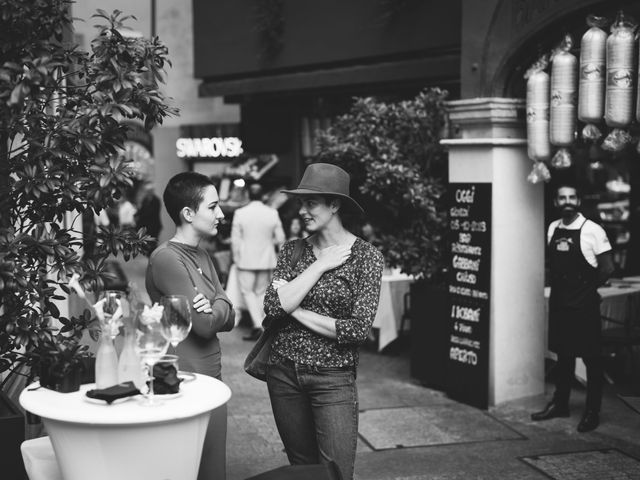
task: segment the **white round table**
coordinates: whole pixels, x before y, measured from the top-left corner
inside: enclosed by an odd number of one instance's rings
[[[211,411],[227,402],[231,396],[231,391],[222,381],[203,375],[196,375],[194,380],[182,382],[179,395],[173,398],[164,398],[158,406],[146,406],[140,403],[141,396],[132,397],[119,403],[108,405],[104,402],[94,403],[87,399],[85,392],[95,385],[83,385],[79,392],[61,393],[43,388],[34,389],[38,384],[33,384],[23,390],[19,399],[21,405],[28,411],[41,417],[51,440],[64,480],[145,480],[196,480],[204,438]]]

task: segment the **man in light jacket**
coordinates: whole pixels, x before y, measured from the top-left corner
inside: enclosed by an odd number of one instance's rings
[[[250,334],[242,339],[249,340],[257,340],[262,330],[261,324],[264,318],[263,302],[265,291],[271,280],[272,272],[276,265],[277,259],[276,248],[281,246],[286,238],[277,210],[264,204],[262,200],[263,191],[261,186],[256,183],[249,186],[249,204],[235,211],[231,231],[231,244],[234,262],[237,269],[240,290],[252,321],[253,327]]]

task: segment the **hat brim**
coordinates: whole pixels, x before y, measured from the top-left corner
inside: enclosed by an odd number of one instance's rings
[[[347,201],[346,205],[350,206],[352,210],[356,211],[359,213],[363,214],[364,210],[354,199],[349,196],[343,194],[331,192],[319,191],[311,189],[305,188],[299,188],[292,190],[281,190],[281,192],[290,195],[323,195],[334,196]]]

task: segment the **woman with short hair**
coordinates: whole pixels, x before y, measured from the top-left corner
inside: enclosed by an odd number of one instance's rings
[[[180,369],[210,376],[221,380],[221,351],[217,333],[229,331],[234,327],[234,310],[221,285],[210,256],[199,244],[202,239],[217,234],[217,227],[224,215],[220,208],[217,190],[209,178],[194,172],[185,172],[172,177],[165,188],[163,199],[166,209],[177,227],[174,236],[157,247],[150,257],[146,273],[146,289],[152,301],[157,303],[162,295],[183,295],[192,300],[192,328],[188,336],[176,348]],[[223,480],[226,476],[226,450],[227,406],[223,405],[212,412],[204,443],[198,480]]]

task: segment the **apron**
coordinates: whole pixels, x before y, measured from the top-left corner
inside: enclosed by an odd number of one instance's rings
[[[551,291],[549,303],[549,349],[558,354],[585,357],[600,355],[601,341],[600,297],[597,291],[598,285],[598,270],[586,261],[580,247],[580,237],[586,218],[579,230],[556,228],[549,244]]]

